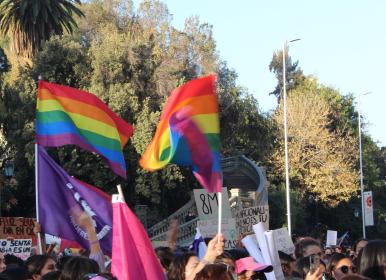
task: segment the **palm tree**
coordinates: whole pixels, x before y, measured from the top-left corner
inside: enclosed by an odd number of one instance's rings
[[[73,15],[84,16],[82,12],[75,4],[80,4],[80,0],[2,0],[0,4],[0,32],[4,35],[9,35],[12,42],[12,49],[17,55],[30,58],[41,48],[43,43],[49,39],[53,35],[61,35],[66,31],[71,33],[76,25]]]

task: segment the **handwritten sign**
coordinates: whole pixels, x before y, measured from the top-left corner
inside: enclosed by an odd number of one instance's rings
[[[264,225],[264,229],[269,229],[269,208],[268,204],[263,206],[256,206],[242,209],[236,212],[236,227],[239,235],[243,235],[242,236],[253,233],[253,225],[257,224],[261,221]]]
[[[281,251],[289,255],[292,255],[295,251],[295,247],[292,240],[289,235],[288,230],[285,228],[279,228],[281,229],[272,230],[274,242],[278,251]]]
[[[208,220],[212,220],[214,221],[218,219],[218,207],[219,201],[216,193],[208,193],[203,189],[194,189],[194,195],[198,214],[200,221]],[[225,219],[232,218],[229,204],[229,200],[228,193],[226,188],[222,188],[222,218]]]
[[[12,240],[0,239],[0,250],[4,255],[9,254],[14,255],[21,258],[21,259],[26,260],[31,254],[32,243],[32,239],[14,239]]]
[[[227,219],[223,219],[222,224],[222,234],[223,234],[226,241],[225,242],[225,249],[235,249],[236,247],[236,240],[237,238],[235,224],[235,219],[231,218]],[[202,236],[205,238],[210,238],[214,237],[217,233],[218,229],[217,221],[214,222],[209,220],[203,221],[199,220],[197,224]]]
[[[31,238],[35,236],[33,232],[34,223],[34,219],[32,218],[14,217],[0,217],[0,239],[6,239],[10,237],[16,238],[19,239],[27,239]]]

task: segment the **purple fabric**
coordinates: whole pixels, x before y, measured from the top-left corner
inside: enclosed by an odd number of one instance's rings
[[[112,206],[110,197],[99,189],[78,180],[68,175],[47,153],[44,148],[39,146],[38,149],[38,162],[39,220],[42,226],[42,230],[46,233],[61,237],[70,240],[76,241],[85,248],[89,248],[89,243],[85,232],[76,224],[71,215],[81,210],[87,212],[92,218],[95,223],[97,235],[102,249],[105,254],[111,255],[112,245]]]

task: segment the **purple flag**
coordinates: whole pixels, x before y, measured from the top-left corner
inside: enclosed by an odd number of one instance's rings
[[[68,175],[47,153],[44,148],[39,146],[38,149],[38,162],[39,216],[39,220],[45,232],[50,234],[70,240],[76,241],[85,248],[89,248],[89,244],[86,233],[78,226],[72,216],[73,210],[80,207],[84,211],[90,215],[94,223],[97,235],[102,249],[105,254],[111,255],[112,249],[112,210],[111,197],[97,188],[87,184]]]

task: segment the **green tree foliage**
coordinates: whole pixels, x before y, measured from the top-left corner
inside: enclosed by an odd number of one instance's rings
[[[287,92],[295,88],[303,81],[305,77],[302,70],[298,67],[299,61],[293,62],[291,58],[288,54],[288,48],[285,50],[286,54],[286,59],[285,63],[286,67],[286,86]],[[270,94],[276,96],[279,101],[283,86],[283,51],[281,50],[274,52],[271,62],[270,61],[269,70],[275,74],[278,83],[275,89]]]
[[[321,92],[325,91],[325,87],[320,87],[314,79],[308,79],[291,92],[287,99],[288,129],[288,142],[290,173],[292,187],[299,189],[306,199],[309,195],[315,196],[322,202],[334,207],[342,201],[348,201],[356,191],[358,178],[356,166],[357,160],[357,142],[354,134],[331,129],[331,116],[333,111],[332,107]],[[279,141],[279,148],[273,155],[272,160],[278,175],[284,174],[284,141]],[[283,112],[281,103],[275,115],[275,119],[279,125],[280,131],[277,139],[283,139]]]
[[[259,112],[257,100],[253,96],[248,93],[246,89],[236,85],[237,73],[233,70],[229,69],[225,63],[221,63],[218,76],[218,88],[221,116],[220,120],[221,126],[221,136],[223,152],[224,155],[231,155],[240,150],[252,159],[256,161],[265,162],[266,157],[272,152],[274,141],[274,137],[275,125],[269,117]]]
[[[77,19],[79,28],[71,35],[53,36],[34,57],[31,66],[22,66],[19,78],[8,84],[4,95],[7,111],[4,130],[8,146],[15,154],[16,178],[19,183],[20,198],[24,205],[18,211],[22,212],[33,207],[34,186],[33,182],[34,166],[34,126],[37,80],[40,75],[48,81],[83,89],[93,93],[106,102],[111,109],[135,127],[135,133],[124,149],[128,172],[127,182],[114,175],[99,156],[70,145],[55,149],[49,149],[50,154],[72,175],[82,180],[99,187],[110,193],[116,192],[116,185],[121,184],[129,204],[145,203],[152,206],[153,219],[158,220],[187,202],[191,188],[199,187],[190,169],[170,165],[163,169],[152,173],[143,170],[138,163],[141,155],[152,139],[164,104],[168,95],[174,88],[195,77],[213,72],[218,72],[222,132],[221,136],[225,154],[232,154],[234,146],[242,146],[254,160],[263,161],[271,146],[272,141],[266,141],[272,133],[271,122],[259,112],[257,101],[248,94],[247,90],[236,86],[236,73],[219,62],[212,34],[211,26],[201,23],[196,17],[188,19],[182,31],[176,29],[170,25],[171,16],[165,5],[158,1],[144,1],[137,12],[133,11],[129,1],[90,1],[82,4],[82,12],[87,16]]]
[[[9,35],[12,40],[12,45],[13,51],[19,55],[31,58],[36,52],[42,48],[43,43],[49,39],[53,35],[62,35],[65,31],[71,33],[76,25],[74,18],[75,15],[79,16],[83,15],[82,11],[75,4],[80,4],[80,0],[61,0],[53,1],[37,0],[33,1],[9,0],[3,0],[0,5],[0,30],[3,35]]]

